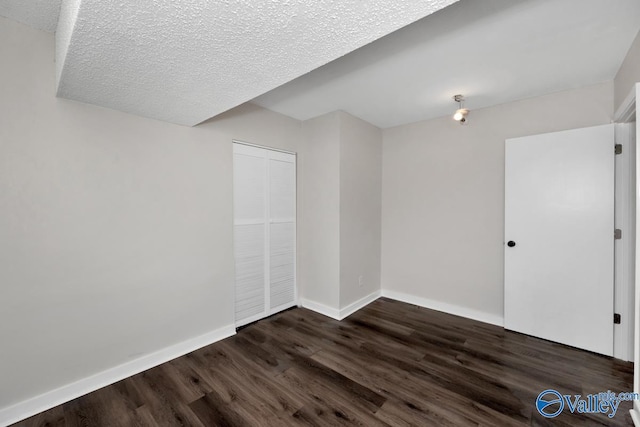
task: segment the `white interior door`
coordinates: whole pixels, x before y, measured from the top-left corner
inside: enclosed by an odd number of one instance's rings
[[[296,259],[295,255],[296,241],[296,169],[295,156],[291,154],[271,151],[268,155],[269,185],[269,222],[270,226],[269,235],[269,307],[272,313],[290,307],[296,302],[295,288]]]
[[[614,246],[614,131],[613,124],[506,140],[505,201],[505,328],[607,355],[612,355],[613,347]]]
[[[236,278],[235,289],[235,310],[236,326],[241,326],[295,305],[296,301],[295,265],[296,259],[296,155],[238,143],[234,143],[234,247]]]

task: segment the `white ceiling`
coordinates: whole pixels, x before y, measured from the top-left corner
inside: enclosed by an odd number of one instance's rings
[[[58,20],[58,15],[62,0],[0,0],[0,16],[12,19],[30,26],[37,29],[49,32],[55,32]]]
[[[413,2],[380,0],[285,0],[231,0],[221,1],[199,0],[155,0],[151,2],[82,0],[64,0],[57,38],[58,96],[179,124],[194,125],[262,94],[450,4],[457,0],[429,0]]]
[[[640,26],[640,0],[463,0],[430,16],[456,0],[413,2],[370,0],[364,9],[362,1],[292,0],[284,2],[228,0],[224,2],[155,0],[148,3],[87,0],[64,0],[57,45],[58,96],[176,123],[194,125],[274,88],[271,92],[254,99],[254,103],[302,120],[337,110],[345,110],[382,128],[447,115],[456,107],[450,97],[458,92],[467,95],[467,107],[475,109],[609,80],[613,78]],[[45,31],[55,31],[62,0],[0,0],[0,15]],[[367,43],[419,19],[421,20],[372,43]]]
[[[253,100],[257,104],[298,119],[305,120],[334,110],[344,110],[382,128],[453,114],[455,107],[452,96],[459,93],[466,96],[470,110],[597,83],[613,79],[640,27],[640,1],[636,0],[463,0]]]

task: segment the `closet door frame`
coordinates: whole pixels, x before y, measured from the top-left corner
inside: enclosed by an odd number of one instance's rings
[[[265,146],[263,146],[234,139],[231,146],[241,145],[255,148],[265,150],[265,207],[266,211],[265,220],[264,265],[265,278],[264,289],[265,294],[264,301],[264,311],[257,314],[241,320],[235,319],[235,326],[240,327],[256,321],[292,307],[299,305],[299,296],[297,278],[297,153]],[[283,153],[294,157],[294,183],[293,226],[293,301],[273,308],[270,307],[271,303],[270,287],[271,283],[271,261],[270,257],[271,229],[272,221],[270,209],[270,163],[272,153],[277,160],[279,153]],[[236,219],[234,210],[234,247],[235,245],[235,231]],[[235,296],[236,286],[234,280],[234,314],[235,312]],[[235,267],[235,247],[234,249],[234,269]]]

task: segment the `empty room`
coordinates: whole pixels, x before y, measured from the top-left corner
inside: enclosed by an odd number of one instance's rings
[[[640,306],[636,292],[638,179],[636,109],[640,89],[640,1],[604,0],[236,1],[0,0],[0,426],[276,426],[297,425],[426,426],[640,426],[639,362]]]

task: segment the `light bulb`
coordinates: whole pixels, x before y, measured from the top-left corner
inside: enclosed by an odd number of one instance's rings
[[[455,113],[453,117],[453,119],[457,121],[461,121],[466,116],[467,112],[467,110],[465,109],[458,109]]]

